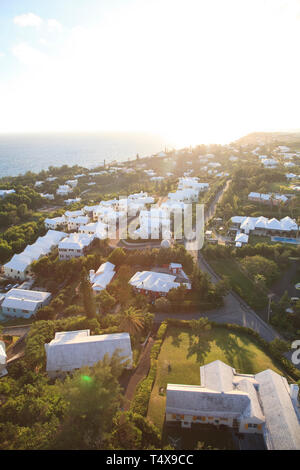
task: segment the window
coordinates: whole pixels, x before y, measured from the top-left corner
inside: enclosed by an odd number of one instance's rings
[[[248,427],[251,428],[257,428],[257,424],[252,423],[248,423]]]

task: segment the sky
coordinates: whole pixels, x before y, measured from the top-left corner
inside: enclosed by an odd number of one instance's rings
[[[253,131],[300,129],[300,95],[299,91],[300,75],[299,47],[300,43],[300,0],[0,0],[0,133],[37,132],[80,132],[111,131],[156,133],[180,145],[215,142],[227,142]]]

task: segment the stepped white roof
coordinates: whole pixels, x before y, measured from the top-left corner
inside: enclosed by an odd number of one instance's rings
[[[58,231],[52,230],[48,230],[47,234],[43,237],[39,237],[35,243],[27,246],[25,250],[20,254],[14,255],[10,261],[4,265],[5,268],[12,269],[17,271],[24,272],[29,265],[34,261],[39,259],[43,255],[49,253],[53,247],[57,245],[60,240],[65,237],[65,233]]]
[[[112,355],[117,349],[124,362],[128,359],[131,365],[132,361],[132,353],[129,333],[125,333],[102,335],[94,335],[90,336],[90,330],[80,330],[78,331],[60,332],[55,334],[55,338],[49,343],[45,344],[45,348],[47,357],[47,364],[46,369],[48,372],[53,371],[68,371],[85,366],[93,366],[99,361],[103,359],[105,354]]]
[[[43,292],[27,290],[17,288],[19,289],[12,289],[5,294],[5,298],[2,303],[2,307],[15,309],[22,310],[27,310],[34,313],[38,305],[39,306],[51,297],[51,293],[47,292]]]
[[[260,217],[235,216],[231,218],[232,223],[239,224],[241,229],[247,231],[253,230],[256,228],[264,228],[268,230],[288,231],[297,230],[297,223],[292,219],[288,216],[281,219],[280,221],[275,218],[269,219],[262,216]]]

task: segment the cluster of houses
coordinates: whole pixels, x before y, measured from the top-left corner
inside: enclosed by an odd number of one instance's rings
[[[268,193],[268,194],[254,192],[250,192],[248,196],[249,201],[257,202],[265,204],[273,205],[286,204],[289,200],[290,194],[289,196],[277,194],[272,194]]]
[[[200,377],[201,385],[190,385],[168,384],[166,391],[166,422],[170,424],[178,423],[184,428],[191,428],[198,424],[211,424],[219,428],[223,426],[231,428],[239,434],[260,434],[267,450],[300,450],[300,410],[298,398],[299,388],[296,384],[288,384],[286,378],[269,369],[254,375],[237,373],[235,369],[219,360],[210,363],[200,367]]]
[[[186,204],[198,201],[200,193],[209,190],[209,184],[199,182],[199,178],[195,177],[181,177],[178,182],[178,189],[174,192],[170,192],[166,201],[161,204],[160,207],[153,207],[149,210],[141,210],[139,217],[139,227],[133,232],[133,237],[144,239],[171,239],[171,217],[174,212],[178,212],[182,213]]]

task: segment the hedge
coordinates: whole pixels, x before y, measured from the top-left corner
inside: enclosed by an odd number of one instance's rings
[[[141,414],[143,416],[147,416],[148,406],[149,402],[151,393],[154,383],[156,375],[157,367],[157,359],[167,330],[168,324],[165,320],[160,326],[156,338],[157,338],[152,347],[150,355],[150,367],[149,372],[146,378],[141,381],[137,387],[134,398],[131,403],[130,410],[135,413]]]

